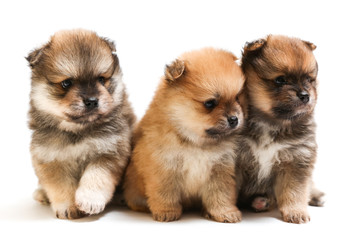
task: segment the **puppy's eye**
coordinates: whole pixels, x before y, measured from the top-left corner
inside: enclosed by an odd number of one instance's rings
[[[217,102],[216,99],[211,99],[209,100],[208,100],[204,102],[204,106],[208,109],[213,109],[217,106]]]
[[[73,83],[71,79],[67,79],[61,82],[61,86],[65,89],[69,88]]]
[[[280,76],[276,78],[275,79],[275,84],[278,84],[276,85],[281,86],[287,83],[286,78],[285,80],[285,76]]]
[[[315,79],[310,77],[307,77],[306,80],[307,82],[311,83],[315,81]]]
[[[100,84],[104,85],[105,83],[105,78],[103,77],[99,77],[98,80],[100,83]]]

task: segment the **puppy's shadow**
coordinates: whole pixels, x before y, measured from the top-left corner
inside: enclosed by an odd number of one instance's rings
[[[52,209],[50,205],[44,205],[37,202],[32,199],[27,199],[19,203],[15,203],[1,210],[0,220],[13,221],[33,221],[56,220],[62,221],[83,222],[91,222],[96,221],[103,217],[107,214],[112,211],[111,207],[107,207],[104,212],[96,215],[88,216],[78,219],[70,220],[66,220],[58,219]]]
[[[100,220],[103,218],[110,220],[119,221],[125,220],[128,222],[147,223],[160,224],[153,220],[150,213],[136,212],[131,210],[126,207],[112,204],[108,205],[102,213],[96,215],[86,216],[82,218],[73,220],[65,220],[57,219],[54,213],[49,205],[43,205],[31,199],[27,199],[26,201],[21,201],[21,203],[16,203],[1,210],[0,220],[13,221],[70,221],[76,223],[81,223],[92,222]],[[257,213],[247,210],[241,209],[243,216],[243,222],[260,222],[267,221],[271,219],[275,219],[282,222],[280,211],[276,210],[268,212]],[[210,221],[201,216],[201,211],[185,211],[180,220],[175,222],[192,223],[202,221]]]
[[[241,209],[241,210],[243,214],[243,221],[249,223],[266,221],[271,220],[275,220],[282,221],[281,215],[279,211],[278,210],[274,210],[263,212],[255,212],[251,210],[245,209]]]

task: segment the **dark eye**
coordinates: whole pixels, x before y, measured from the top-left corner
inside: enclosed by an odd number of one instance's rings
[[[105,78],[103,77],[99,77],[98,80],[103,86],[105,83]]]
[[[287,83],[285,77],[286,76],[280,76],[275,79],[275,83],[280,86],[281,86]]]
[[[211,100],[207,100],[205,103],[204,101],[204,106],[208,109],[212,109],[216,107],[217,106],[217,102],[216,99],[210,99]]]
[[[307,77],[306,80],[307,82],[311,83],[315,81],[316,80],[310,77]]]
[[[73,83],[71,79],[67,79],[61,82],[61,86],[65,89],[69,88]]]

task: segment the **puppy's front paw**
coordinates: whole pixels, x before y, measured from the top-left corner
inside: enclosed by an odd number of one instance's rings
[[[211,219],[218,222],[229,223],[233,223],[240,222],[242,219],[242,215],[240,211],[238,210],[233,210],[235,211],[221,212],[216,212],[208,213],[210,212],[205,212],[204,217]]]
[[[306,210],[298,209],[284,209],[279,211],[281,212],[284,221],[290,223],[295,223],[297,224],[306,223],[310,221],[310,216]]]
[[[84,212],[91,215],[96,214],[97,214],[103,211],[106,205],[106,200],[102,194],[101,192],[97,192],[92,190],[83,188],[79,188],[76,192],[75,197],[75,203],[78,208],[79,209]]]
[[[52,207],[55,213],[57,218],[62,219],[77,219],[85,216],[85,214],[79,210],[76,206],[72,205],[64,204],[53,204]]]
[[[153,211],[152,214],[153,219],[157,221],[163,222],[167,222],[174,221],[180,219],[182,212],[181,210],[173,209],[175,210],[161,211]]]

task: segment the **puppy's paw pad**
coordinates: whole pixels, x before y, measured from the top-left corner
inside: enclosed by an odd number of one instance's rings
[[[305,223],[309,222],[310,220],[310,215],[305,211],[282,211],[281,214],[282,212],[283,219],[285,222],[298,224]]]
[[[157,221],[163,222],[167,222],[174,221],[180,219],[181,215],[181,210],[172,210],[168,211],[163,211],[153,212],[152,215],[153,219]]]
[[[41,188],[39,188],[35,190],[33,194],[33,198],[37,201],[41,203],[41,204],[48,205],[50,204],[50,202],[45,191]]]
[[[78,209],[90,215],[97,214],[103,211],[106,205],[106,201],[102,194],[100,193],[88,190],[78,190],[76,193],[75,199],[75,203]]]
[[[251,205],[253,209],[257,212],[261,212],[269,210],[270,203],[269,205],[269,199],[265,197],[255,197],[257,198],[253,198],[255,199],[253,200]]]
[[[212,213],[206,212],[204,215],[205,218],[211,219],[218,222],[229,223],[236,223],[241,221],[242,219],[242,214],[239,210],[235,210],[237,211],[233,211],[224,213]]]

